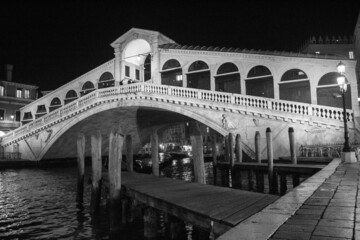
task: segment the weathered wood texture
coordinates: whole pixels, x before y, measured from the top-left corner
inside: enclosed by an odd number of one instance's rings
[[[132,140],[132,136],[130,135],[126,135],[126,159],[127,167],[127,171],[132,172],[133,170],[133,151]]]
[[[77,163],[78,167],[77,184],[77,195],[76,199],[77,201],[82,203],[83,202],[84,182],[85,162],[85,137],[83,133],[79,133],[77,139]]]
[[[200,130],[198,123],[194,122],[190,122],[190,139],[192,147],[193,162],[194,168],[194,176],[195,182],[200,183],[206,183],[205,176],[205,168],[203,152],[203,137]]]
[[[92,170],[92,185],[91,202],[91,206],[92,210],[97,211],[99,208],[101,196],[101,189],[102,167],[102,152],[101,154],[102,139],[101,132],[97,130],[92,134],[91,139],[91,148]]]
[[[192,183],[163,177],[157,177],[152,175],[135,173],[123,172],[122,177],[122,183],[126,195],[140,203],[150,206],[207,230],[211,232],[211,222],[213,222],[215,235],[220,235],[250,216],[256,213],[279,197],[270,195],[208,185],[196,183]]]
[[[152,171],[153,175],[158,176],[159,176],[159,162],[158,147],[159,149],[158,136],[157,131],[155,131],[151,136],[151,151],[152,167]]]

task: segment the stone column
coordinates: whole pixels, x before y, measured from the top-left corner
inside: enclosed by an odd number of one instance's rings
[[[92,210],[97,211],[99,210],[101,195],[101,189],[102,167],[102,156],[101,152],[102,140],[101,132],[98,130],[92,134],[91,139],[91,148],[92,170],[92,185],[91,202],[91,206]]]
[[[202,183],[206,184],[205,177],[204,157],[203,154],[203,139],[199,126],[197,122],[191,122],[190,125],[190,139],[192,147],[192,151],[194,168],[194,172],[195,182]]]
[[[77,182],[77,196],[76,200],[81,203],[83,202],[84,182],[85,162],[85,137],[83,133],[81,131],[78,135],[77,140],[77,163],[78,167]]]
[[[159,146],[158,139],[158,134],[155,130],[151,137],[151,151],[152,167],[152,171],[153,175],[158,176],[159,176],[159,159],[158,150]]]

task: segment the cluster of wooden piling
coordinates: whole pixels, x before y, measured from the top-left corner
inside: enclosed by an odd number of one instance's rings
[[[136,202],[125,197],[122,190],[121,174],[122,166],[122,157],[124,137],[119,129],[114,129],[110,132],[109,139],[108,173],[107,171],[109,193],[108,197],[110,232],[115,233],[121,230],[121,226],[127,222],[132,221],[131,209],[136,207]],[[100,131],[94,131],[91,136],[91,163],[92,169],[91,208],[93,212],[99,211],[101,196],[102,175],[103,171],[102,166],[102,154],[101,150],[102,142],[102,136]],[[201,183],[205,183],[205,172],[203,156],[203,139],[198,124],[194,122],[190,124],[190,137],[193,150],[193,158],[195,173],[195,182]],[[78,167],[77,198],[78,203],[83,203],[85,163],[85,136],[82,132],[78,134],[77,143],[77,149],[78,155],[77,159]],[[144,229],[144,237],[147,239],[156,239],[157,235],[158,217],[158,211],[150,206],[143,207]],[[152,174],[159,177],[159,158],[158,151],[159,144],[157,131],[153,131],[151,138],[151,148]],[[181,231],[174,231],[182,228],[183,221],[173,216],[166,214],[166,223],[171,230],[170,239],[178,239]],[[129,172],[133,172],[133,160],[132,139],[131,135],[126,135],[125,139],[126,153],[126,167]]]
[[[260,132],[256,131],[255,136],[255,159],[258,166],[254,164],[250,165],[243,162],[241,144],[241,137],[238,133],[235,138],[235,145],[233,142],[234,137],[232,133],[229,133],[225,138],[225,150],[224,159],[226,164],[217,161],[216,142],[215,135],[213,138],[213,166],[214,184],[217,185],[217,170],[220,169],[222,174],[221,177],[221,186],[230,186],[236,188],[242,189],[242,180],[241,171],[245,170],[247,171],[248,185],[248,189],[263,192],[265,183],[264,176],[266,173],[268,176],[269,194],[278,194],[279,192],[278,175],[280,175],[280,194],[282,195],[286,193],[287,189],[287,184],[286,173],[282,172],[278,174],[274,169],[273,148],[272,133],[270,128],[267,128],[266,132],[267,156],[267,171],[265,171],[261,168],[262,164],[261,150],[262,148],[260,139],[261,137]],[[297,164],[294,133],[294,129],[290,127],[288,131],[289,137],[291,164]],[[299,185],[299,174],[295,173],[292,173],[293,185],[295,187]],[[253,175],[256,175],[256,189],[254,189],[254,179]]]

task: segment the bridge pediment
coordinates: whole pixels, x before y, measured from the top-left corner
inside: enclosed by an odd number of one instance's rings
[[[113,48],[118,48],[125,43],[135,39],[139,39],[140,38],[146,40],[150,43],[150,42],[154,42],[156,41],[160,46],[160,44],[171,43],[175,43],[175,41],[166,36],[159,32],[155,31],[136,28],[132,28],[124,34],[122,35],[110,44]]]

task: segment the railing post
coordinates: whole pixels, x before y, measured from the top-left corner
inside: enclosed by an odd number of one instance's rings
[[[308,107],[308,115],[310,116],[314,115],[313,114],[312,106],[310,104]]]
[[[140,91],[143,92],[144,92],[145,88],[144,84],[141,84],[140,87]]]
[[[231,104],[235,104],[235,97],[236,96],[232,95],[230,97],[230,102]]]
[[[272,102],[273,101],[269,100],[267,102],[267,109],[272,110],[273,109],[272,106]]]
[[[172,95],[172,91],[171,87],[168,87],[167,94],[171,96]]]
[[[201,91],[198,91],[198,99],[202,99],[202,95]]]

